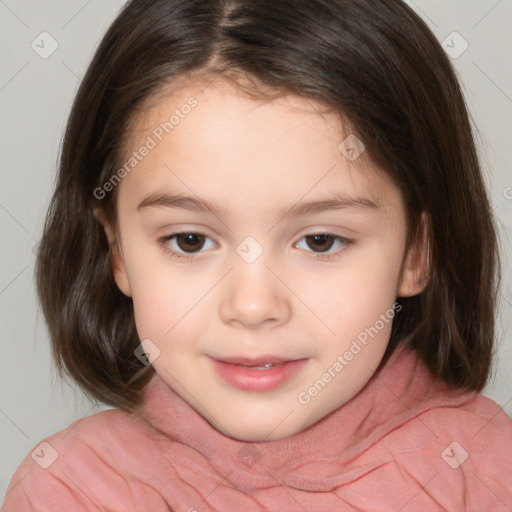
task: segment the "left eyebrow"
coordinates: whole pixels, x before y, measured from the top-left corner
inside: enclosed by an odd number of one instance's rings
[[[338,196],[321,200],[306,202],[298,202],[291,206],[280,211],[280,215],[282,218],[293,217],[330,210],[349,209],[372,210],[380,210],[380,205],[368,198],[358,197]]]
[[[298,202],[281,210],[277,216],[281,219],[315,213],[330,210],[349,209],[368,210],[379,210],[380,206],[375,202],[367,198],[342,196],[337,195],[333,197],[309,202]],[[137,206],[137,210],[150,207],[158,207],[179,208],[191,211],[203,212],[207,212],[219,217],[223,217],[227,210],[212,202],[196,197],[191,197],[178,194],[153,193],[145,197]]]

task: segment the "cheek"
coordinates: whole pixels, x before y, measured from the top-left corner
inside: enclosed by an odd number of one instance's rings
[[[348,394],[353,389],[346,385],[345,377],[356,389],[369,378],[369,369],[377,367],[388,343],[394,318],[396,313],[393,307],[396,301],[396,293],[401,257],[399,250],[391,251],[377,243],[347,257],[339,266],[336,272],[326,272],[324,276],[312,276],[310,282],[304,282],[304,293],[313,286],[323,291],[305,296],[305,301],[319,318],[311,317],[310,326],[315,321],[318,333],[322,333],[322,343],[317,348],[316,354],[327,368],[334,363],[339,355],[347,355],[343,371],[344,377],[336,380]],[[337,400],[334,390],[332,399]],[[338,385],[334,387],[339,392]]]
[[[190,326],[190,320],[193,319],[198,299],[198,292],[194,293],[191,287],[184,286],[178,279],[167,282],[163,279],[154,280],[148,279],[140,288],[136,286],[133,292],[133,301],[136,324],[140,336],[153,337],[158,340],[171,339],[178,333],[184,324]]]
[[[169,264],[165,260],[165,256],[155,254],[155,250],[147,251],[133,249],[126,264],[132,296],[136,326],[140,337],[161,340],[169,336],[193,308],[198,299],[198,292],[187,278],[182,273],[174,271],[171,275]]]
[[[336,324],[341,325],[346,329],[351,326],[365,327],[369,321],[373,322],[395,302],[400,271],[401,255],[398,251],[386,251],[382,245],[377,243],[362,250],[356,250],[352,254],[348,253],[346,258],[340,261],[338,268],[334,271],[326,272],[324,276],[318,275],[312,277],[310,282],[304,284],[304,291],[314,289],[318,291],[308,294],[316,312],[322,312]]]

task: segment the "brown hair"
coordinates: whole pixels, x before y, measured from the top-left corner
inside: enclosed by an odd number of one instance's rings
[[[112,275],[109,248],[103,229],[92,213],[99,205],[109,219],[116,219],[115,193],[96,199],[94,191],[114,175],[120,164],[120,152],[134,116],[148,100],[169,89],[187,74],[251,79],[255,96],[263,96],[264,90],[296,94],[313,100],[340,113],[364,144],[370,158],[402,191],[408,218],[410,244],[418,239],[421,215],[427,220],[430,266],[430,276],[425,290],[415,297],[400,299],[403,309],[395,318],[388,351],[406,337],[433,374],[458,387],[481,391],[490,371],[494,337],[494,311],[499,279],[499,266],[495,225],[480,169],[465,101],[448,57],[425,23],[401,0],[132,0],[125,6],[104,37],[79,88],[66,129],[55,192],[49,209],[37,262],[38,293],[50,331],[54,356],[61,374],[69,373],[90,396],[128,411],[141,404],[142,391],[153,371],[133,355],[138,343],[131,299],[119,292]]]

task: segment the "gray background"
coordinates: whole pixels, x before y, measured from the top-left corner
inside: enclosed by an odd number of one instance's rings
[[[44,437],[64,428],[75,419],[102,409],[89,402],[75,387],[60,381],[51,361],[48,336],[35,296],[33,272],[34,266],[34,248],[41,234],[42,223],[51,195],[59,149],[72,100],[92,54],[100,39],[124,2],[120,0],[0,0],[0,116],[1,121],[0,210],[1,249],[0,272],[0,339],[2,356],[0,362],[0,505],[11,475],[21,461]],[[512,416],[512,272],[510,263],[512,224],[512,173],[510,168],[512,132],[512,38],[510,28],[512,17],[512,0],[409,0],[409,4],[424,18],[449,53],[460,76],[471,113],[478,131],[479,146],[494,207],[499,223],[503,249],[503,295],[498,324],[499,350],[494,378],[484,393],[496,401]],[[49,36],[39,36],[47,31],[59,46],[53,53],[44,59],[31,47],[32,41],[40,53],[49,52],[53,43]]]

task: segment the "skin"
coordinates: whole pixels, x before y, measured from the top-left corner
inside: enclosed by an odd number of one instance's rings
[[[248,98],[231,85],[219,80],[205,89],[192,83],[156,102],[139,117],[125,149],[127,159],[172,112],[193,97],[199,102],[118,185],[118,225],[112,226],[97,212],[112,246],[112,269],[121,292],[132,298],[139,339],[149,339],[161,352],[152,364],[160,376],[218,430],[234,438],[249,441],[272,440],[290,436],[310,426],[352,398],[366,384],[379,365],[389,340],[392,322],[386,324],[321,391],[306,404],[299,402],[298,395],[311,387],[351,345],[355,338],[394,305],[397,296],[410,296],[422,291],[425,262],[424,250],[415,246],[406,252],[406,215],[399,190],[363,157],[351,162],[337,149],[346,134],[335,114],[318,114],[319,105],[292,95],[265,102]],[[293,359],[308,359],[299,372],[277,389],[264,392],[243,391],[228,384],[215,371],[210,357],[257,357],[264,354]],[[281,212],[283,208],[332,197],[336,195],[375,202],[376,208],[351,205],[286,218]],[[137,208],[140,202],[156,194],[183,194],[218,204],[219,215],[161,204]],[[236,250],[249,235],[258,245],[244,246],[252,256],[259,245],[263,253],[249,264]],[[188,245],[175,239],[161,240],[177,232],[202,233],[206,238]],[[320,247],[305,235],[330,233],[343,238],[326,238]],[[178,259],[171,251],[175,250],[189,258]]]

